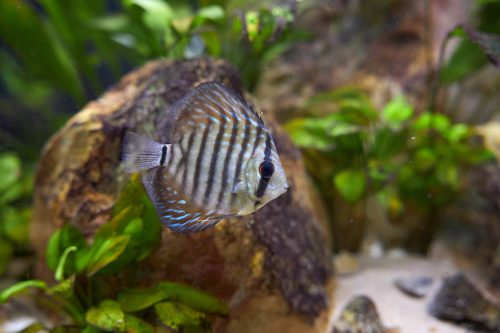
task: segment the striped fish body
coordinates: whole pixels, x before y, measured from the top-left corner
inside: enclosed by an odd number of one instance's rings
[[[212,82],[199,85],[171,107],[168,113],[170,118],[165,124],[165,131],[170,131],[170,143],[161,143],[150,140],[129,132],[125,135],[123,161],[125,170],[129,172],[144,170],[143,184],[163,223],[171,229],[182,232],[202,230],[216,223],[225,217],[246,215],[253,212],[286,191],[288,186],[285,173],[282,166],[271,135],[261,119],[245,101],[241,95],[219,83]]]

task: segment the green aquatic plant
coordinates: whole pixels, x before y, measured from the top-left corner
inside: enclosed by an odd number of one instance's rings
[[[393,221],[401,220],[414,209],[428,213],[451,202],[460,193],[465,167],[491,160],[493,155],[474,140],[474,129],[466,124],[455,124],[447,116],[427,111],[416,116],[413,106],[401,95],[394,98],[379,111],[374,108],[365,94],[357,89],[340,89],[312,97],[304,111],[308,115],[288,122],[286,128],[294,141],[304,152],[308,169],[329,202],[337,192],[346,202],[353,204],[373,194]],[[429,219],[430,224],[436,222]]]
[[[53,233],[47,246],[46,255],[47,266],[54,272],[55,285],[51,285],[41,280],[33,280],[21,281],[0,292],[0,302],[4,302],[17,294],[34,288],[41,289],[46,300],[55,308],[65,312],[72,320],[72,325],[59,326],[87,332],[111,331],[116,332],[153,332],[155,323],[160,323],[172,329],[183,329],[195,332],[210,332],[207,314],[228,315],[228,306],[216,298],[197,289],[182,284],[164,281],[148,288],[140,288],[133,283],[139,283],[139,279],[133,279],[135,264],[147,258],[159,243],[162,228],[152,205],[143,191],[138,175],[136,174],[122,192],[115,206],[112,219],[100,227],[89,245],[81,233],[75,226],[67,224]],[[113,276],[127,277],[132,284],[123,290],[115,291],[110,283]]]
[[[32,174],[28,168],[22,166],[21,161],[17,155],[9,152],[0,153],[0,255],[0,276],[4,274],[7,268],[8,262],[15,253],[20,254],[27,252],[28,238],[28,229],[31,212],[29,196],[32,190]]]
[[[1,78],[14,95],[23,95],[22,87],[38,82],[45,87],[40,93],[48,95],[57,90],[66,92],[81,103],[102,92],[107,84],[117,80],[127,68],[140,65],[147,61],[162,57],[175,59],[190,58],[206,55],[224,58],[230,61],[242,72],[245,83],[252,87],[265,63],[282,52],[292,41],[292,26],[295,16],[295,6],[266,6],[248,11],[236,10],[230,1],[205,1],[195,2],[156,0],[121,0],[108,7],[105,2],[93,0],[76,2],[69,7],[64,0],[40,0],[36,7],[27,2],[19,1],[8,1],[0,3],[0,40],[13,49],[13,54],[0,50],[8,70],[2,72]],[[27,72],[35,75],[25,77]],[[17,80],[20,84],[9,84]],[[17,79],[12,76],[15,71]]]
[[[225,59],[231,63],[240,71],[243,83],[249,90],[253,89],[266,65],[304,35],[296,30],[294,23],[297,11],[294,0],[287,5],[266,5],[250,6],[234,1],[124,0],[112,1],[90,0],[74,2],[69,6],[65,0],[42,0],[35,3],[31,1],[0,1],[0,60],[2,67],[0,74],[0,84],[7,97],[0,99],[0,116],[9,127],[0,126],[0,139],[9,147],[34,160],[46,137],[63,125],[69,114],[77,110],[87,101],[96,97],[130,70],[152,60],[160,58],[178,59],[210,56]],[[37,119],[37,126],[26,126],[27,121],[19,121],[21,113],[24,119]]]

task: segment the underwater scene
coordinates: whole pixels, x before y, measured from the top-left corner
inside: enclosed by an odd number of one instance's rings
[[[500,333],[500,0],[270,0],[0,0],[0,333],[82,332],[277,333]]]

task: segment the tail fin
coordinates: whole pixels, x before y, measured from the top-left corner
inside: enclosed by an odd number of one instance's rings
[[[124,137],[122,145],[122,168],[127,173],[132,173],[153,168],[160,166],[165,159],[168,145],[162,144],[137,134],[133,132],[127,131]]]

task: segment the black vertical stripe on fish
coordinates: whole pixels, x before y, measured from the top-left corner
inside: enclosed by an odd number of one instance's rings
[[[181,184],[183,188],[184,187],[186,183],[188,171],[189,163],[188,158],[190,155],[190,151],[192,151],[191,147],[192,147],[195,135],[195,131],[191,131],[189,138],[187,147],[187,151],[184,151],[181,159],[180,163],[182,163],[181,167],[182,167],[184,171],[183,172]]]
[[[266,161],[270,160],[270,158],[272,150],[272,140],[270,134],[266,132],[266,138],[264,156],[264,160]]]
[[[191,192],[193,197],[196,197],[197,190],[199,186],[199,183],[201,175],[201,169],[205,151],[205,149],[207,142],[207,138],[209,133],[211,122],[210,120],[205,127],[200,145],[200,148],[197,156],[194,174],[193,186]]]
[[[211,194],[213,188],[214,182],[214,178],[220,150],[222,140],[225,130],[227,121],[225,115],[222,115],[221,122],[217,135],[215,139],[214,148],[212,153],[210,166],[206,189],[204,195],[203,203],[206,204]]]
[[[249,120],[245,117],[245,129],[242,144],[241,150],[240,150],[237,161],[235,174],[234,179],[232,184],[232,188],[239,180],[243,159],[243,157],[246,151],[248,144],[251,129]],[[231,198],[231,202],[235,202],[234,201],[236,197],[234,192]]]
[[[160,161],[160,166],[164,166],[165,161],[167,152],[167,147],[165,144],[162,148],[162,153]]]
[[[268,186],[268,184],[270,180],[270,178],[266,178],[261,176],[260,179],[258,187],[255,193],[255,194],[257,198],[261,198],[264,194]],[[271,143],[271,138],[268,132],[267,134],[264,153],[264,161],[270,160],[271,150],[272,150]]]
[[[175,152],[174,154],[175,149],[175,145],[171,145],[170,148],[169,154],[167,158],[168,158],[166,167],[167,167],[168,171],[172,165],[173,162],[175,158]]]
[[[182,145],[184,141],[184,136],[182,136],[179,141],[178,146],[180,151],[179,154],[179,158],[175,165],[174,167],[173,165],[172,175],[177,175],[182,164],[186,157],[186,153]]]
[[[257,149],[261,139],[262,129],[262,127],[258,126],[257,129],[255,140],[253,146],[252,151],[250,157],[254,156],[256,149]]]
[[[229,166],[237,136],[238,132],[238,119],[236,113],[231,108],[231,113],[233,120],[231,135],[223,166],[222,179],[222,183],[221,188],[218,195],[217,202],[217,209],[221,207],[223,197],[227,190]]]

